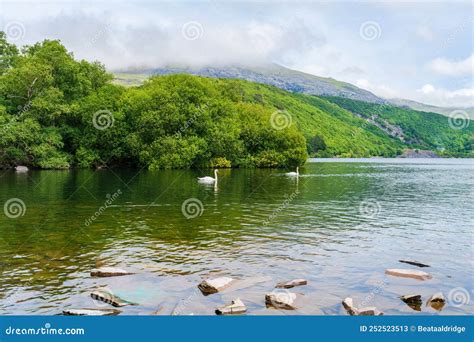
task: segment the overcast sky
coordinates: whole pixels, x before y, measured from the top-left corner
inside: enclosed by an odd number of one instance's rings
[[[473,5],[472,1],[291,1],[231,1],[152,1],[146,2],[92,1],[0,1],[0,29],[7,32],[9,40],[19,45],[30,44],[43,39],[59,39],[79,58],[102,61],[111,70],[130,67],[160,67],[170,65],[222,65],[278,63],[293,69],[350,82],[383,97],[402,97],[430,104],[456,107],[474,106],[473,55]]]

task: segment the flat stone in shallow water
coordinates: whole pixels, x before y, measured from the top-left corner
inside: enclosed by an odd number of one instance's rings
[[[217,315],[221,315],[240,314],[244,313],[248,310],[247,309],[243,302],[238,298],[231,302],[231,304],[230,304],[216,309],[215,312]]]
[[[202,293],[206,295],[216,293],[221,291],[230,285],[234,280],[233,278],[227,277],[220,277],[218,278],[210,279],[202,281],[198,286]]]
[[[357,315],[357,311],[358,312],[353,303],[353,299],[349,297],[346,297],[342,302],[342,304],[345,309],[348,313],[350,315]]]
[[[415,295],[409,294],[411,295],[405,295],[400,297],[400,299],[404,302],[411,308],[416,311],[421,311],[422,302],[421,295]]]
[[[409,295],[405,295],[400,297],[401,300],[405,302],[420,302],[421,300],[421,295],[415,295],[411,294]]]
[[[91,276],[98,277],[104,277],[121,276],[135,274],[119,268],[111,267],[100,267],[102,268],[95,269],[90,272]]]
[[[420,280],[423,280],[421,281],[432,279],[431,275],[425,272],[417,270],[405,269],[388,269],[384,272],[388,275],[400,277],[409,278]]]
[[[446,302],[446,300],[444,296],[441,292],[439,292],[434,294],[428,299],[427,304],[427,306],[429,306],[434,309],[438,311],[441,311],[443,308]]]
[[[383,315],[383,312],[379,311],[377,308],[373,307],[366,307],[362,308],[359,308],[358,310],[358,314],[356,315],[363,316],[378,316]]]
[[[63,315],[72,316],[113,316],[117,315],[121,313],[121,311],[116,309],[102,309],[88,308],[86,309],[67,309],[63,310]]]
[[[288,291],[275,291],[265,295],[265,302],[267,306],[271,306],[277,309],[290,310],[296,310],[297,308],[295,303],[297,295]]]
[[[349,297],[346,297],[342,302],[343,307],[345,308],[349,315],[354,316],[376,316],[383,315],[383,312],[379,311],[376,307],[370,307],[356,308],[353,302],[353,299]]]
[[[120,307],[130,305],[138,305],[135,303],[133,303],[125,300],[117,296],[116,296],[110,292],[101,290],[97,290],[91,293],[91,297],[96,300],[104,302],[110,304],[115,307]]]
[[[308,285],[307,284],[307,280],[303,279],[296,279],[286,282],[281,282],[279,283],[274,287],[279,288],[292,288],[296,286]]]

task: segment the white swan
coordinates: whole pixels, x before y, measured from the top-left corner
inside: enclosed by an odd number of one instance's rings
[[[214,171],[214,178],[208,176],[204,177],[198,177],[198,181],[199,183],[212,184],[217,183],[218,178],[217,173],[218,175],[218,171],[216,168]]]
[[[299,175],[299,169],[300,168],[296,167],[296,172],[291,172],[285,173],[285,176],[296,177],[300,176]]]

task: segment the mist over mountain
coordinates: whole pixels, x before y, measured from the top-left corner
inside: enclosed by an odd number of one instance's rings
[[[387,99],[378,96],[367,90],[358,87],[350,83],[341,81],[331,78],[317,76],[287,68],[277,64],[268,64],[259,66],[198,67],[171,67],[136,69],[126,69],[115,72],[116,82],[131,85],[139,85],[148,77],[154,75],[187,74],[216,78],[239,79],[270,85],[292,92],[321,96],[333,96],[379,104],[391,104],[399,107],[440,114],[448,116],[455,111],[461,110],[466,112],[468,117],[474,119],[474,108],[446,107],[435,106],[411,100],[399,98]]]
[[[348,98],[373,103],[386,103],[387,101],[366,90],[360,88],[349,83],[339,81],[332,78],[321,77],[289,69],[277,64],[267,64],[269,65],[254,67],[235,66],[223,67],[204,67],[200,68],[182,67],[171,67],[141,70],[137,69],[133,70],[123,70],[116,73],[118,80],[136,80],[140,80],[140,76],[179,74],[189,74],[207,77],[220,78],[241,79],[253,82],[271,85],[291,92],[322,96],[335,96]],[[127,76],[127,74],[136,76]]]
[[[409,108],[414,109],[419,111],[430,112],[441,114],[446,116],[450,116],[453,112],[460,111],[465,112],[470,119],[474,119],[474,107],[442,107],[430,105],[411,100],[405,99],[400,99],[389,99],[388,101],[392,104],[401,107]]]

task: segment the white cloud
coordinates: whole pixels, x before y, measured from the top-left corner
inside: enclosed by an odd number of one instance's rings
[[[366,79],[358,79],[355,83],[358,87],[372,92],[377,95],[386,98],[394,98],[398,96],[397,92],[395,90],[388,86],[384,84],[376,84],[371,82]]]
[[[472,82],[459,82],[461,78],[472,78],[472,54],[467,60],[461,61],[439,58],[428,63],[422,62],[440,56],[470,56],[472,35],[469,29],[471,3],[467,2],[418,4],[408,1],[402,3],[390,1],[380,5],[365,1],[361,3],[345,2],[275,2],[270,6],[266,1],[242,2],[212,1],[202,2],[103,1],[81,0],[39,2],[30,0],[14,1],[0,1],[0,30],[10,21],[20,21],[25,27],[25,37],[17,41],[18,45],[31,44],[46,39],[59,39],[78,58],[102,61],[110,69],[157,67],[176,65],[200,66],[249,65],[277,62],[290,68],[355,84],[380,96],[446,101],[448,106],[458,99],[465,104]],[[360,39],[359,32],[361,20],[376,19],[384,29],[383,38],[374,43]],[[196,40],[184,39],[182,32],[183,25],[190,21],[200,22],[203,31]],[[417,91],[420,87],[419,80],[436,86]],[[409,51],[392,58],[394,51]],[[458,91],[441,91],[442,87]],[[410,11],[414,15],[406,15]],[[435,98],[441,92],[442,96]]]
[[[435,91],[435,89],[433,85],[429,84],[425,84],[425,86],[424,84],[420,90],[423,94],[429,94]]]
[[[124,21],[124,18],[114,15],[107,16],[79,11],[73,14],[66,13],[36,21],[33,28],[31,24],[26,25],[27,33],[21,44],[30,44],[45,38],[59,39],[79,58],[102,61],[110,69],[130,67],[161,67],[175,65],[193,66],[256,65],[296,58],[306,51],[314,49],[324,42],[324,37],[313,32],[303,23],[295,20],[284,22],[273,20],[251,20],[244,23],[240,22],[223,24],[206,18],[187,17],[186,19],[171,21],[167,17],[157,15],[152,22],[144,18],[140,21]],[[197,39],[187,39],[183,26],[189,22],[197,22]]]
[[[474,87],[468,88],[464,88],[453,90],[449,90],[442,88],[438,88],[430,84],[426,84],[419,88],[414,96],[417,101],[423,102],[429,104],[452,107],[458,106],[465,107],[474,107]]]
[[[474,71],[473,72],[474,62],[474,52],[472,55],[463,60],[453,61],[443,58],[437,58],[429,62],[427,66],[429,70],[437,74],[448,76],[459,76],[472,75]]]

